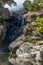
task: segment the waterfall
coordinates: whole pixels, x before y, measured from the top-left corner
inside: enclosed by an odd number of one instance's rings
[[[22,26],[24,26],[24,22],[25,24],[24,19],[24,18],[22,18]]]

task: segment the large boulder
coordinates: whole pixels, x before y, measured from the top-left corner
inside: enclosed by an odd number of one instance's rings
[[[23,45],[23,35],[19,37],[9,45],[9,48],[11,52],[15,52],[19,47],[22,43]]]
[[[33,49],[33,45],[32,44],[28,42],[24,42],[24,44],[22,44],[19,48],[18,50],[17,48],[16,55],[17,55],[16,59],[12,58],[9,59],[9,62],[14,65],[17,65],[15,64],[19,65],[18,64],[21,65],[36,65],[36,63],[34,61],[36,55]]]

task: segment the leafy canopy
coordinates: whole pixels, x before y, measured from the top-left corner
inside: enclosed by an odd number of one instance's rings
[[[30,0],[26,0],[23,4],[25,10],[26,8],[27,11],[30,10],[31,6],[31,1]]]
[[[26,0],[23,4],[25,10],[30,11],[36,11],[40,10],[40,5],[43,5],[43,0],[33,0],[33,2],[29,1],[31,0]]]
[[[37,3],[43,3],[43,0],[35,0],[32,2]]]
[[[16,5],[17,5],[15,1],[13,0],[0,0],[0,4],[4,5],[7,4],[11,6],[11,4]]]

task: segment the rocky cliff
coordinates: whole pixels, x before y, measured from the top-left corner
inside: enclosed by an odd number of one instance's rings
[[[39,17],[43,18],[43,12],[41,11],[37,11],[39,12],[31,12],[33,13],[30,12],[26,14],[23,15],[23,16],[25,19],[27,23],[24,27],[23,30],[23,34],[14,41],[9,45],[10,53],[11,58],[10,56],[9,58],[9,62],[14,65],[43,65],[43,35],[41,35],[38,31],[37,33],[36,28],[37,26],[35,21],[37,17]],[[16,53],[16,58],[15,58],[13,53]]]
[[[8,9],[6,8],[1,7],[0,10],[0,16],[2,19],[3,20],[0,19],[1,20],[0,25],[0,50],[2,50],[6,49],[6,46],[7,48],[9,44],[19,36],[24,32],[22,32],[23,28],[24,23],[25,25],[24,18],[23,17],[19,15],[17,17],[17,14],[14,14],[10,13]]]

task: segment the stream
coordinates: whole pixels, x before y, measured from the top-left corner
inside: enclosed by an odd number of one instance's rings
[[[23,33],[23,28],[25,24],[25,21],[22,17],[20,22],[21,24],[21,26],[19,28],[18,26],[16,27],[14,26],[10,29],[8,34],[4,42],[3,43],[3,48],[0,48],[0,65],[11,65],[8,61],[9,54],[9,50],[8,47],[11,42],[13,42],[13,40],[14,40]]]

